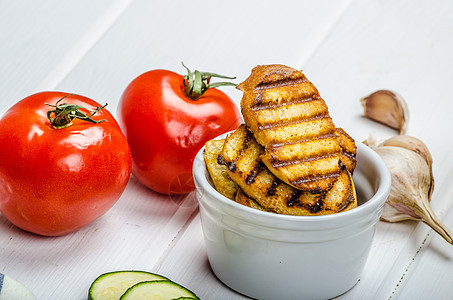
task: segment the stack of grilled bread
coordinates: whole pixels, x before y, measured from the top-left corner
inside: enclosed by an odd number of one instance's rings
[[[301,71],[282,65],[256,66],[249,77],[237,87],[243,91],[241,108],[245,123],[223,140],[210,140],[205,147],[205,159],[209,173],[216,189],[223,195],[240,203],[257,209],[281,214],[296,215],[320,215],[336,213],[357,207],[357,199],[352,177],[356,162],[356,148],[354,140],[341,128],[336,128],[329,114],[326,103],[320,96],[318,91]]]

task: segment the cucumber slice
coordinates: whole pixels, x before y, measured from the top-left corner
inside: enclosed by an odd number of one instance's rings
[[[148,299],[174,300],[177,299],[199,299],[196,295],[189,290],[174,282],[170,281],[147,281],[138,283],[130,288],[121,296],[120,300]]]
[[[36,297],[23,285],[17,281],[6,275],[0,273],[0,300],[12,300],[16,299],[27,300],[36,300]]]
[[[103,274],[96,278],[91,285],[89,291],[89,300],[117,300],[132,286],[140,282],[147,281],[151,281],[168,280],[168,278],[152,273],[141,271],[117,271]]]

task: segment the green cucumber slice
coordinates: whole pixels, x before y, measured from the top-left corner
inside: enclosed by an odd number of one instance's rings
[[[1,273],[0,274],[0,299],[11,299],[32,300],[36,300],[36,297],[23,285],[17,281],[10,277]]]
[[[170,281],[147,281],[138,283],[130,288],[121,296],[120,300],[148,299],[174,300],[177,299],[199,299],[194,293],[182,286],[174,282]]]
[[[151,281],[168,280],[168,278],[156,274],[143,271],[116,271],[102,274],[94,280],[90,287],[89,292],[89,300],[117,300],[132,286],[140,282],[147,281]]]

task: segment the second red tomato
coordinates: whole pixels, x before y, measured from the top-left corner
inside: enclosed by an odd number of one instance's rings
[[[152,70],[139,76],[131,82],[124,92],[120,101],[118,115],[119,121],[128,140],[133,159],[132,173],[141,183],[153,190],[162,194],[173,195],[189,193],[194,189],[192,174],[192,166],[195,155],[208,140],[228,131],[237,128],[242,121],[240,111],[231,99],[223,92],[215,88],[208,88],[209,76],[204,73],[199,73],[193,78],[188,78],[176,73],[166,70]],[[191,95],[192,87],[187,85],[195,84],[195,90],[202,85],[202,95]],[[205,80],[200,84],[199,79]],[[191,80],[195,78],[195,83]]]

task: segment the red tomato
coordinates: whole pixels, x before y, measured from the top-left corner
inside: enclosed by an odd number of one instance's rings
[[[119,106],[119,121],[128,140],[131,149],[133,160],[132,174],[144,185],[159,193],[171,195],[184,194],[193,190],[192,166],[195,155],[208,140],[228,131],[235,129],[242,122],[240,111],[231,99],[223,92],[214,88],[209,88],[198,98],[194,100],[190,99],[184,91],[185,87],[182,75],[166,70],[152,70],[137,77],[129,84],[122,96]]]
[[[131,171],[131,156],[127,141],[116,121],[106,109],[97,112],[90,118],[95,122],[103,120],[97,124],[74,118],[71,125],[64,128],[57,129],[52,126],[47,116],[48,111],[56,108],[44,103],[55,105],[58,100],[66,96],[60,103],[77,104],[93,110],[100,105],[87,97],[57,92],[42,92],[27,97],[10,108],[0,120],[0,181],[0,211],[10,222],[27,231],[46,236],[60,236],[79,229],[97,219],[115,204],[126,187]],[[80,112],[91,115],[89,111],[80,108]],[[52,112],[51,117],[56,117]]]

